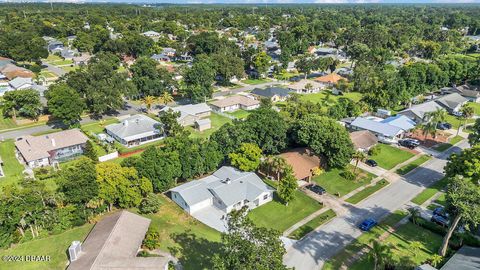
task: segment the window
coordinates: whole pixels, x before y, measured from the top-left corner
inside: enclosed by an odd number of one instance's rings
[[[177,198],[176,194],[174,194],[174,198]]]
[[[268,199],[269,195],[267,194],[265,194],[263,198],[263,200],[264,200]]]

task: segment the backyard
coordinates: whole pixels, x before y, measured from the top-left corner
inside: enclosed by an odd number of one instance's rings
[[[413,157],[414,154],[389,145],[383,144],[379,144],[375,147],[379,149],[375,154],[370,156],[369,158],[375,160],[379,166],[385,169],[389,170],[401,163]]]
[[[233,121],[229,118],[212,112],[210,116],[211,124],[211,128],[207,130],[201,132],[196,129],[192,127],[186,127],[187,130],[191,131],[191,135],[189,135],[193,138],[208,138],[208,137],[222,126]]]
[[[240,119],[244,119],[248,117],[249,114],[250,116],[250,112],[245,110],[239,109],[241,110],[237,110],[233,112],[229,112],[226,114],[228,114],[235,117],[235,118]]]
[[[374,177],[374,175],[363,170],[358,167],[356,171],[357,179],[355,180],[349,180],[342,176],[343,169],[333,168],[317,176],[313,177],[312,180],[325,189],[329,193],[340,197],[345,195],[359,187],[369,184]],[[354,167],[352,165],[348,165],[348,170],[353,171]]]
[[[248,215],[256,225],[278,230],[278,231],[283,232],[304,218],[316,211],[322,208],[322,205],[318,202],[309,197],[300,191],[297,190],[293,199],[287,206],[281,203],[277,197],[275,196],[273,201],[250,211]]]
[[[341,95],[333,95],[330,90],[325,90],[318,93],[301,95],[301,99],[305,101],[309,101],[311,102],[332,105],[337,102],[340,98],[347,98],[352,100],[353,101],[358,102],[362,98],[362,94],[357,92],[347,92],[340,96]]]
[[[4,172],[5,176],[0,178],[0,189],[5,186],[11,184],[17,183],[23,178],[22,173],[25,167],[16,159],[15,152],[15,146],[13,140],[7,140],[0,143],[0,157],[3,161],[3,165],[2,168]]]

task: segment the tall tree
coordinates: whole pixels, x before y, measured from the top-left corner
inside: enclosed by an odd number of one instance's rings
[[[60,83],[51,86],[49,90],[46,93],[48,111],[57,119],[61,120],[63,124],[69,127],[76,126],[81,119],[81,115],[86,107],[84,101],[80,96],[75,90],[64,83]]]
[[[284,175],[280,178],[277,189],[277,193],[282,202],[286,205],[294,199],[294,195],[296,190],[298,187],[297,181],[290,166],[288,166],[284,173]]]
[[[256,171],[260,164],[261,153],[261,149],[257,145],[250,143],[243,143],[237,150],[236,152],[229,154],[230,163],[234,166],[243,171]]]
[[[65,195],[65,201],[69,203],[79,204],[84,205],[94,198],[96,198],[99,193],[99,187],[96,178],[96,171],[94,162],[90,159],[83,157],[76,160],[64,169],[60,171],[57,183],[58,185],[58,190]]]
[[[130,69],[132,73],[132,80],[134,84],[135,84],[140,95],[145,96],[149,95],[158,97],[165,92],[172,92],[176,87],[176,83],[173,78],[173,74],[169,72],[164,68],[157,68],[157,62],[150,58],[146,58],[144,57],[137,60],[136,63],[131,66]]]
[[[26,89],[20,90],[9,91],[5,93],[3,97],[4,101],[3,108],[3,113],[7,116],[11,116],[15,119],[17,115],[35,119],[37,119],[40,114],[42,107],[40,100],[40,95],[36,90],[30,89]]]
[[[476,120],[474,125],[472,127],[472,131],[469,135],[468,138],[470,145],[480,144],[480,118]]]

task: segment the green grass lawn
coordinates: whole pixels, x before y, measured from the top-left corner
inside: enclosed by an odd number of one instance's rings
[[[437,253],[442,243],[442,236],[441,236],[423,228],[415,225],[410,222],[399,227],[393,234],[386,238],[383,244],[387,245],[391,245],[390,251],[391,251],[393,261],[405,266],[408,269],[412,269],[416,266],[421,264],[432,256],[432,255]],[[374,269],[373,261],[367,255],[360,260],[353,264],[349,269],[355,270],[356,269]],[[420,242],[422,247],[418,250],[412,247],[412,243],[416,241]]]
[[[201,132],[196,129],[192,127],[186,127],[187,130],[191,131],[191,135],[189,135],[193,138],[208,138],[208,137],[222,126],[233,121],[229,118],[212,112],[210,116],[211,124],[211,128],[207,130]]]
[[[396,211],[390,215],[378,225],[374,227],[371,231],[363,233],[363,234],[352,242],[347,247],[325,262],[323,269],[326,270],[336,270],[341,268],[342,264],[369,244],[372,239],[377,239],[390,228],[396,224],[406,216],[407,216],[407,213],[399,211]],[[367,267],[366,269],[373,269]]]
[[[348,180],[341,176],[342,169],[333,168],[325,172],[320,175],[313,177],[313,181],[324,188],[329,193],[334,195],[338,193],[340,197],[354,190],[359,187],[369,184],[374,177],[374,175],[357,168],[357,173],[358,179],[354,181]],[[353,166],[349,165],[348,169],[353,170]]]
[[[303,193],[297,190],[294,199],[286,206],[280,202],[276,196],[274,196],[274,200],[250,211],[248,215],[256,225],[278,230],[278,231],[283,232],[305,217],[322,208],[321,204]]]
[[[421,205],[437,193],[439,192],[446,187],[448,183],[448,179],[447,178],[443,178],[435,183],[431,186],[427,188],[419,194],[414,198],[411,201],[416,204]]]
[[[21,244],[16,245],[9,249],[5,250],[0,250],[0,257],[7,255],[48,255],[52,259],[48,262],[28,262],[6,263],[4,262],[0,263],[0,269],[21,269],[25,270],[61,269],[65,269],[68,261],[67,250],[73,240],[78,240],[82,241],[85,239],[93,225],[89,224],[69,230],[59,234],[50,236],[36,240],[29,241]]]
[[[44,61],[49,63],[51,62],[63,60],[60,56],[53,54],[49,54],[47,58],[45,59],[41,59]]]
[[[379,181],[375,184],[376,185],[370,186],[360,191],[349,198],[346,201],[352,204],[356,204],[371,195],[389,184],[389,182],[383,179]]]
[[[414,156],[414,154],[389,145],[383,144],[379,144],[376,146],[381,150],[376,154],[369,157],[376,161],[380,167],[389,170],[401,163],[409,159]]]
[[[446,197],[445,193],[442,192],[434,201],[434,202],[443,206],[446,206],[446,199],[445,195]]]
[[[335,212],[334,211],[330,209],[311,220],[291,233],[289,236],[289,238],[298,240],[317,228],[321,225],[327,222],[336,216]]]
[[[2,168],[4,172],[5,176],[0,178],[0,189],[5,186],[11,184],[19,182],[23,177],[22,173],[24,169],[23,165],[19,163],[15,156],[15,146],[13,140],[7,140],[0,143],[0,156],[3,161],[3,165]]]
[[[318,93],[301,95],[301,99],[305,101],[311,101],[309,102],[319,103],[330,106],[334,104],[338,101],[339,98],[348,98],[356,102],[360,100],[362,98],[362,94],[357,92],[347,92],[343,94],[345,95],[339,96],[333,95],[330,90],[325,90]],[[330,95],[327,94],[329,93]]]
[[[68,59],[65,60],[61,59],[62,60],[58,60],[50,62],[52,65],[61,66],[65,65],[69,65],[73,64],[73,61]]]
[[[445,151],[454,145],[459,142],[464,138],[460,136],[456,136],[452,138],[448,143],[444,143],[438,144],[433,147],[433,149],[440,152],[444,152]]]
[[[431,157],[427,155],[423,155],[414,161],[398,169],[396,172],[401,175],[404,175],[431,159]]]
[[[8,129],[17,127],[16,123],[14,122],[12,118],[8,117],[5,117],[3,114],[3,110],[4,109],[0,108],[0,130],[4,129]]]
[[[43,69],[42,71],[41,69],[40,76],[43,76],[48,79],[48,78],[52,78],[57,77],[54,73],[51,72],[46,69]]]
[[[452,129],[458,129],[459,126],[464,124],[464,121],[459,119],[458,118],[454,116],[449,114],[446,118],[445,121],[451,124],[452,124]],[[466,124],[473,123],[476,121],[473,119],[467,119]],[[474,107],[474,110],[478,110],[476,108],[476,106],[471,106]],[[468,103],[471,104],[473,103]]]
[[[110,124],[119,123],[119,121],[115,118],[111,118],[109,119],[108,119],[97,121],[90,123],[85,124],[81,126],[81,130],[85,133],[92,133],[96,134],[104,132],[105,125],[106,126]]]
[[[231,115],[237,118],[238,119],[244,119],[248,117],[251,113],[249,111],[243,110],[239,109],[241,110],[237,110],[233,112],[227,112],[227,114]]]
[[[241,81],[246,84],[252,85],[256,85],[270,82],[272,81],[268,79],[249,79]]]

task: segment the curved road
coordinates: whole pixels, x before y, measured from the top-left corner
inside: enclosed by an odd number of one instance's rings
[[[453,153],[469,146],[465,140],[404,176],[358,204],[354,206],[349,205],[347,214],[339,216],[334,219],[300,241],[297,242],[287,249],[287,253],[284,257],[284,263],[290,267],[295,267],[296,270],[304,270],[321,269],[326,261],[348,245],[351,242],[363,233],[356,227],[360,222],[367,217],[371,217],[378,220],[400,208],[412,199],[426,187],[443,178],[443,169],[447,161],[446,159]]]

